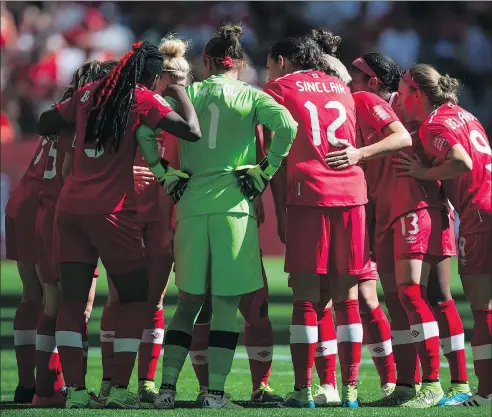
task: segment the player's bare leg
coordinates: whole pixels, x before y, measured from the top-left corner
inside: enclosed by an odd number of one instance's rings
[[[341,407],[357,408],[359,404],[357,397],[357,386],[361,357],[363,333],[359,309],[358,292],[358,277],[351,275],[340,275],[332,278],[331,285],[336,318],[337,330],[337,340],[343,387],[342,390],[342,398]]]
[[[14,396],[14,402],[25,403],[31,403],[35,392],[35,367],[36,345],[36,329],[39,316],[42,312],[43,306],[43,296],[42,285],[36,272],[34,263],[17,261],[17,266],[23,287],[21,301],[16,312],[13,325],[14,329],[14,341],[18,373],[18,384]]]
[[[396,280],[399,298],[406,312],[409,321],[413,341],[419,355],[422,366],[422,387],[416,397],[401,405],[405,407],[417,408],[430,407],[446,401],[439,380],[440,358],[439,331],[435,317],[431,308],[422,294],[427,292],[427,284],[430,268],[430,264],[419,259],[396,260],[395,266]]]
[[[92,311],[95,297],[97,282],[97,278],[93,278],[92,284],[89,293],[88,300],[86,306],[85,313],[84,311],[85,323],[84,330],[82,334],[82,338],[84,361],[84,373],[87,374],[87,366],[89,346],[88,339],[88,322],[90,318]]]
[[[377,294],[377,280],[373,279],[367,279],[363,280],[359,279],[359,306],[364,333],[363,331],[364,342],[372,358],[380,378],[381,390],[383,397],[390,395],[394,390],[396,386],[396,372],[391,341],[391,327],[386,315],[379,302]]]
[[[191,345],[193,328],[194,321],[202,305],[205,295],[195,295],[187,293],[183,291],[179,291],[179,298],[175,313],[169,325],[165,336],[164,347],[164,358],[162,372],[162,380],[158,396],[154,404],[156,408],[163,409],[173,409],[176,392],[176,384]]]
[[[474,325],[472,339],[472,347],[475,373],[478,379],[479,384],[477,393],[463,402],[458,404],[465,406],[492,406],[492,376],[490,372],[492,365],[492,300],[491,296],[492,292],[492,272],[491,274],[473,275],[461,276],[464,291],[472,310],[474,321]]]
[[[472,395],[468,383],[468,376],[466,366],[465,343],[463,323],[451,294],[450,284],[451,272],[451,259],[450,257],[443,260],[436,265],[431,267],[427,292],[429,302],[433,309],[439,328],[441,347],[443,353],[448,361],[451,375],[451,382],[446,392],[446,401],[445,405],[464,401]]]

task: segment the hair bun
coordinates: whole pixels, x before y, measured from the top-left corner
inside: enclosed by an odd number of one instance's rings
[[[341,37],[334,34],[326,29],[322,28],[318,28],[316,29],[312,29],[310,35],[317,43],[320,47],[324,53],[334,56],[338,51],[341,41]]]
[[[447,74],[443,75],[441,75],[438,80],[438,85],[441,90],[446,93],[456,92],[459,89],[460,85],[459,81],[456,79],[451,77]]]
[[[188,48],[189,44],[181,39],[171,34],[162,39],[159,48],[160,52],[161,52],[169,58],[173,59],[174,58],[181,58],[185,55]]]
[[[217,30],[218,37],[219,36],[227,40],[233,41],[234,40],[238,42],[241,40],[243,34],[243,30],[241,26],[239,25],[225,24]]]

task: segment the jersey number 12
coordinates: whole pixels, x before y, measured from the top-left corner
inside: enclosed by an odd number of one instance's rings
[[[327,109],[334,109],[338,110],[339,115],[327,128],[327,136],[328,142],[334,146],[339,147],[344,146],[339,142],[347,139],[337,138],[335,134],[336,130],[347,120],[347,115],[345,107],[338,101],[329,101],[324,108]],[[310,101],[305,101],[304,106],[309,111],[313,141],[314,146],[321,146],[321,134],[319,118],[318,109],[314,103]]]

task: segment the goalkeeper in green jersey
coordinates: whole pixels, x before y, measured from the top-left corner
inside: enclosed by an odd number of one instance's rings
[[[177,309],[168,327],[165,339],[162,385],[155,406],[159,408],[173,408],[178,377],[189,350],[194,321],[201,307],[207,288],[211,288],[213,313],[209,341],[209,393],[203,397],[202,406],[206,408],[238,408],[224,396],[225,380],[230,371],[239,333],[236,317],[240,296],[263,288],[257,225],[251,195],[260,193],[288,153],[297,131],[297,124],[287,110],[268,95],[238,80],[243,64],[243,49],[240,42],[242,31],[240,26],[224,25],[205,46],[204,61],[206,80],[186,87],[187,93],[197,113],[202,134],[201,140],[192,144],[181,141],[180,146],[180,170],[190,175],[186,188],[177,205],[174,249],[177,287],[180,291]],[[261,165],[256,165],[255,128],[261,123],[275,133],[267,158]],[[139,134],[152,136],[153,132],[142,126]],[[165,98],[173,106],[172,97]]]

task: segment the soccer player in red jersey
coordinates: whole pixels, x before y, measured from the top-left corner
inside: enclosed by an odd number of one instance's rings
[[[404,74],[398,88],[401,109],[406,117],[417,120],[422,124],[419,131],[419,136],[426,156],[432,160],[433,166],[428,169],[419,159],[403,155],[395,160],[395,167],[403,171],[397,175],[414,177],[422,181],[430,181],[441,180],[446,194],[460,216],[460,234],[458,242],[459,271],[465,294],[471,306],[474,319],[472,343],[475,372],[479,380],[478,393],[459,404],[466,406],[492,406],[492,377],[490,371],[492,364],[492,266],[490,252],[492,241],[491,149],[484,129],[476,117],[457,105],[459,81],[446,75],[442,75],[431,66],[424,64],[417,64]]]
[[[432,307],[438,323],[442,350],[449,363],[451,378],[451,383],[446,393],[446,402],[452,402],[466,399],[471,395],[468,383],[464,345],[464,329],[463,324],[450,290],[451,268],[451,257],[456,254],[454,231],[454,217],[453,210],[449,210],[449,227],[443,229],[442,243],[443,247],[443,259],[431,268],[427,290],[429,301]],[[369,53],[354,61],[352,65],[353,89],[373,92],[389,103],[396,114],[401,116],[397,103],[397,91],[402,72],[398,66],[391,58],[379,53]],[[401,304],[395,303],[396,298],[389,292],[386,297],[395,331],[393,339],[393,348],[398,359],[398,378],[400,385],[399,390],[406,390],[404,383],[410,381],[417,369],[415,383],[420,383],[420,364],[417,358],[417,353],[407,341],[411,340],[408,321],[405,324],[405,315],[401,314],[402,308]],[[414,121],[404,123],[408,130],[412,135],[415,146],[419,145],[418,133],[419,123]],[[394,286],[389,282],[390,288]],[[442,201],[446,197],[441,196]]]
[[[169,92],[178,102],[178,114],[158,95],[152,91],[162,70],[164,57],[149,41],[133,45],[133,50],[127,53],[109,75],[101,81],[89,84],[76,92],[74,96],[41,115],[38,125],[38,132],[45,135],[58,133],[66,125],[75,125],[76,137],[74,156],[74,169],[67,179],[57,203],[55,221],[59,268],[63,299],[57,321],[56,338],[68,391],[66,408],[94,407],[96,402],[85,389],[81,332],[84,321],[85,306],[96,261],[100,257],[117,291],[122,307],[115,334],[112,382],[113,388],[105,405],[115,408],[139,408],[138,397],[127,389],[145,323],[147,307],[148,283],[145,255],[142,245],[142,230],[136,217],[136,205],[134,195],[133,165],[137,146],[135,131],[140,124],[144,123],[152,128],[161,128],[186,140],[197,141],[200,137],[199,128],[194,110],[181,86],[173,86]]]
[[[359,314],[357,276],[370,266],[364,204],[368,201],[363,170],[356,165],[342,171],[329,168],[324,161],[325,154],[340,147],[343,141],[355,145],[355,106],[348,87],[338,79],[324,73],[323,53],[315,41],[308,37],[283,39],[272,47],[267,62],[270,80],[263,89],[287,108],[299,125],[298,133],[286,161],[286,255],[285,270],[290,273],[290,284],[293,290],[293,312],[290,338],[295,378],[294,392],[282,405],[286,407],[303,407],[314,408],[311,386],[312,372],[318,340],[318,320],[330,298],[324,290],[330,277],[338,329],[337,335],[342,373],[343,389],[342,407],[357,407],[357,383],[362,341],[362,327]]]
[[[53,240],[53,229],[56,203],[64,182],[67,172],[70,167],[69,158],[65,158],[66,154],[70,153],[74,135],[73,129],[69,128],[61,131],[61,138],[53,137],[49,138],[49,147],[46,151],[47,159],[44,167],[42,187],[39,197],[39,205],[36,224],[36,233],[38,256],[38,274],[44,286],[44,311],[37,324],[36,347],[36,392],[32,404],[37,407],[45,407],[64,406],[65,398],[60,391],[63,382],[58,352],[56,348],[55,334],[56,320],[60,303],[61,293],[58,283],[59,279],[57,266],[54,253],[56,244]],[[109,73],[116,66],[116,61],[109,61],[102,63],[98,61],[89,61],[81,67],[74,73],[72,81],[63,94],[61,101],[67,100],[80,88],[88,83],[97,81]],[[91,312],[95,289],[95,279],[91,288],[91,294],[85,310],[86,321]]]

